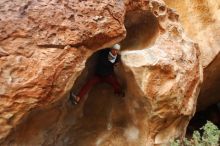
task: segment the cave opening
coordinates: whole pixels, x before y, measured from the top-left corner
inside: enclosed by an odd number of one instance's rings
[[[155,42],[159,34],[160,29],[158,20],[154,15],[153,13],[148,11],[143,11],[140,10],[136,11],[132,11],[127,13],[125,17],[125,25],[127,32],[126,38],[121,42],[122,46],[124,50],[139,50],[151,47]]]
[[[141,134],[142,129],[141,124],[137,124],[137,119],[131,116],[131,109],[135,108],[129,103],[133,95],[129,95],[128,84],[130,84],[130,87],[134,85],[129,78],[124,69],[122,60],[120,64],[115,68],[115,73],[120,84],[122,88],[125,92],[125,97],[115,96],[113,89],[111,86],[105,83],[96,84],[83,99],[82,112],[82,117],[79,122],[78,122],[68,130],[69,135],[73,138],[69,144],[77,145],[86,145],[88,141],[92,143],[96,142],[97,145],[105,145],[106,143],[110,143],[113,145],[120,145],[130,144],[139,145],[145,140],[142,136],[144,133]],[[159,33],[159,24],[157,19],[151,12],[147,11],[133,11],[127,13],[125,19],[125,27],[127,31],[126,38],[120,43],[121,47],[121,52],[126,51],[135,50],[139,50],[147,48],[154,44]],[[76,80],[73,86],[72,91],[77,94],[81,88],[85,83],[94,73],[94,67],[97,61],[97,58],[101,50],[98,50],[90,56],[86,62],[84,70],[82,72]],[[137,112],[141,112],[140,117],[144,110],[140,107]],[[141,116],[139,119],[141,123]],[[112,137],[118,137],[114,139]],[[142,131],[147,132],[145,130]],[[139,138],[139,134],[141,135]]]
[[[127,12],[127,13],[125,17],[125,22],[124,22],[126,30],[127,31],[126,38],[119,43],[122,47],[121,52],[129,50],[139,50],[147,48],[154,44],[159,34],[159,24],[157,19],[152,12],[148,11],[139,10],[135,11]],[[79,90],[79,87],[83,85],[87,79],[88,80],[91,77],[94,72],[94,67],[97,61],[98,54],[99,54],[101,50],[94,52],[87,60],[86,63],[85,68],[75,82],[72,89],[76,92],[80,91]],[[116,73],[118,77],[119,81],[122,85],[124,88],[126,83],[126,81],[123,70],[123,66],[118,66],[120,67],[116,68]]]
[[[200,128],[204,126],[208,120],[214,124],[220,129],[220,102],[217,103],[213,104],[203,109],[196,112],[192,119],[191,119],[187,128],[187,133],[185,134],[189,137],[191,137],[193,133],[195,130],[200,131],[202,130]]]

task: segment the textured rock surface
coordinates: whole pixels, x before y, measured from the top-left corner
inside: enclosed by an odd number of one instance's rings
[[[48,106],[52,102],[61,98],[67,90],[68,82],[72,83],[82,69],[88,55],[89,51],[85,51],[82,47],[67,49],[62,49],[67,45],[76,46],[82,44],[85,46],[90,44],[91,49],[100,47],[106,43],[110,43],[125,35],[125,30],[123,25],[118,22],[123,22],[123,17],[125,9],[123,3],[109,2],[110,3],[100,2],[84,1],[80,3],[73,1],[52,1],[48,0],[42,1],[19,1],[10,1],[4,0],[0,2],[0,21],[0,50],[1,58],[0,63],[1,76],[0,80],[1,86],[1,97],[0,101],[1,107],[1,138],[5,137],[20,121],[20,119],[25,117],[33,107]],[[109,8],[112,5],[116,7]]]
[[[76,146],[91,145],[136,145],[141,146],[167,143],[170,138],[184,136],[186,127],[195,110],[195,106],[202,76],[201,66],[199,60],[199,47],[186,37],[178,21],[178,15],[171,9],[166,7],[165,3],[159,0],[141,1],[97,1],[78,1],[74,0],[70,1],[48,0],[40,1],[34,0],[18,1],[12,1],[2,0],[0,4],[0,77],[0,126],[0,145],[72,145]],[[126,92],[126,98],[120,98],[113,95],[111,87],[105,84],[96,86],[87,97],[79,106],[73,107],[67,102],[67,95],[71,88],[79,89],[90,70],[90,62],[88,62],[84,71],[85,63],[90,55],[99,49],[113,44],[122,40],[122,63],[118,69],[117,73]]]
[[[199,43],[201,50],[201,57],[204,68],[205,67],[211,63],[212,61],[219,52],[220,50],[220,46],[219,42],[220,38],[220,6],[220,1],[218,0],[211,0],[207,1],[203,0],[196,0],[192,1],[186,0],[165,0],[166,4],[171,7],[175,8],[180,16],[180,20],[184,27],[188,35],[198,43]]]
[[[198,109],[202,109],[216,102],[220,101],[219,87],[220,85],[220,76],[219,72],[220,64],[219,56],[220,48],[220,0],[211,0],[207,1],[203,0],[196,0],[192,1],[186,0],[165,0],[166,3],[171,7],[175,8],[180,15],[180,20],[184,27],[188,35],[200,45],[201,51],[201,55],[202,63],[204,68],[204,82],[198,100]]]

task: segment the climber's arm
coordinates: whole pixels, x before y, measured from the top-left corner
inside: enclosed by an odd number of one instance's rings
[[[121,62],[121,55],[118,55],[117,60],[116,58],[116,63],[114,65],[116,68]]]

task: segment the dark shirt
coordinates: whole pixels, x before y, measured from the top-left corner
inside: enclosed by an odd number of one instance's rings
[[[95,74],[102,76],[106,76],[114,73],[114,65],[119,61],[120,57],[120,55],[117,55],[116,61],[113,63],[108,60],[108,57],[110,49],[108,48],[106,49],[104,49],[99,52],[97,62],[95,68]]]

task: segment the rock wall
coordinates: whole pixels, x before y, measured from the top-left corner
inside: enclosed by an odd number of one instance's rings
[[[202,63],[204,68],[204,82],[198,100],[198,110],[203,109],[210,105],[220,101],[220,95],[219,91],[220,81],[220,75],[219,73],[220,63],[219,57],[220,47],[220,0],[210,0],[209,1],[203,0],[195,0],[191,1],[187,0],[165,0],[168,6],[175,8],[180,15],[180,20],[187,34],[200,45]]]
[[[184,136],[187,124],[195,111],[195,107],[202,77],[199,46],[186,37],[178,19],[178,14],[166,6],[164,2],[159,0],[133,1],[101,0],[92,1],[72,0],[67,1],[61,0],[44,1],[30,0],[23,1],[19,0],[14,1],[2,0],[0,4],[0,55],[0,126],[0,145],[22,145],[26,146],[35,145],[55,145],[59,146],[70,145],[78,146],[89,145],[138,145],[138,146],[167,144],[171,138]],[[85,82],[89,67],[89,57],[100,49],[112,45],[119,41],[122,45],[122,63],[116,71],[126,93],[124,98],[116,97],[112,92],[112,88],[104,84],[95,86],[85,99],[77,106],[70,105],[67,97],[71,88],[78,89]]]
[[[53,102],[62,98],[79,73],[83,69],[85,61],[89,54],[89,49],[96,49],[103,47],[108,43],[112,43],[117,41],[125,36],[125,27],[118,22],[123,22],[123,18],[125,11],[123,2],[119,4],[115,1],[107,3],[103,2],[93,2],[91,1],[79,3],[75,1],[49,1],[51,0],[39,1],[35,0],[29,1],[10,1],[4,0],[0,2],[0,21],[0,51],[1,57],[0,64],[1,76],[0,80],[1,86],[1,97],[0,101],[1,107],[1,138],[6,137],[15,126],[22,121],[33,108],[48,106]],[[64,47],[68,45],[74,46],[72,48]],[[110,9],[111,5],[116,6]],[[90,47],[86,51],[86,46]]]

